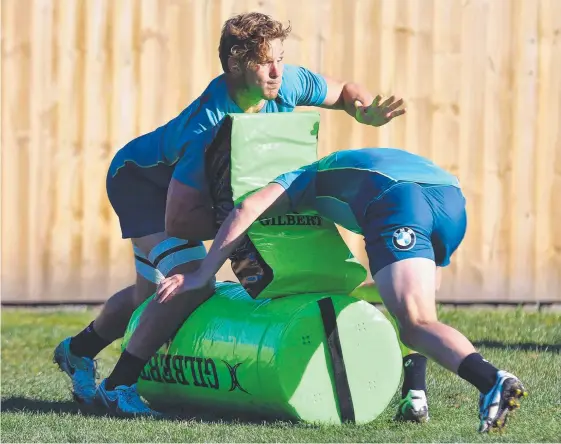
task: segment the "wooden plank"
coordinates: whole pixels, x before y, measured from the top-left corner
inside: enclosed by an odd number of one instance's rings
[[[487,2],[479,0],[463,4],[461,19],[461,23],[456,24],[462,33],[462,39],[461,72],[457,74],[460,85],[460,106],[459,175],[467,201],[468,217],[468,230],[462,246],[462,256],[458,255],[459,264],[462,268],[462,285],[464,292],[474,299],[481,299],[481,292],[485,270],[481,263],[482,213],[483,188],[481,178],[483,159],[482,149],[483,143],[483,136],[480,130],[483,124],[482,111],[484,106],[485,70],[487,59],[486,53],[480,49],[486,47],[487,13]]]
[[[99,0],[94,2],[87,2],[87,12],[85,26],[85,71],[83,88],[84,105],[82,143],[82,162],[81,167],[82,175],[82,242],[81,297],[90,300],[108,297],[109,248],[109,212],[106,204],[105,181],[111,150],[108,134],[109,108],[108,86],[111,82],[108,74],[110,60],[107,49],[108,43],[108,28],[109,0]]]
[[[59,0],[55,6],[58,12],[56,24],[56,47],[57,56],[55,60],[56,72],[57,110],[55,123],[57,138],[52,167],[53,179],[53,190],[50,199],[55,203],[50,238],[48,245],[50,254],[49,271],[51,282],[51,298],[58,298],[62,296],[71,300],[80,297],[81,242],[83,233],[81,229],[80,202],[81,177],[79,168],[81,143],[80,136],[80,127],[82,123],[82,100],[81,96],[84,72],[83,55],[79,45],[80,22],[80,7],[78,2],[67,2]]]
[[[161,28],[163,44],[162,59],[162,74],[165,85],[166,94],[162,94],[162,114],[161,119],[162,123],[170,120],[181,112],[188,104],[187,92],[188,86],[185,81],[186,65],[183,60],[182,45],[185,41],[184,29],[185,29],[184,19],[186,11],[184,11],[185,6],[185,2],[171,2],[167,1],[161,8]]]
[[[208,45],[213,55],[210,60],[210,70],[213,77],[222,74],[223,71],[219,57],[218,51],[221,33],[224,22],[230,17],[230,13],[232,6],[234,0],[219,0],[209,3],[209,33],[207,36]]]
[[[28,177],[27,156],[29,145],[30,74],[30,34],[31,24],[27,16],[30,6],[30,0],[19,2],[7,2],[2,7],[2,118],[2,143],[1,158],[2,180],[1,204],[2,208],[1,228],[2,246],[1,252],[2,258],[1,280],[2,300],[20,300],[29,298],[28,290],[27,259],[28,232],[27,181]]]
[[[404,96],[408,98],[407,105],[410,109],[410,114],[378,128],[380,132],[388,135],[388,142],[381,145],[404,149],[413,152],[418,152],[418,141],[409,146],[407,134],[416,129],[416,119],[421,118],[418,113],[415,93],[410,88],[410,79],[422,74],[417,72],[415,76],[411,76],[415,56],[414,35],[413,24],[416,20],[413,0],[400,0],[393,3],[392,12],[391,30],[392,44],[392,54],[393,62],[382,55],[381,66],[383,71],[382,78],[386,78],[387,86],[383,86],[383,100],[392,95],[397,96]],[[386,1],[382,7],[390,6]]]
[[[537,90],[538,54],[537,40],[538,36],[538,2],[529,2],[522,0],[514,0],[513,43],[513,50],[516,56],[512,66],[514,79],[513,91],[516,95],[512,108],[512,140],[511,147],[512,171],[508,198],[510,226],[509,283],[508,289],[509,299],[533,299],[533,278],[535,215],[533,185],[535,180],[534,169],[535,130],[537,109]]]
[[[430,0],[410,0],[408,4],[408,23],[399,31],[407,40],[407,59],[396,72],[401,73],[399,82],[396,86],[396,93],[404,89],[409,113],[395,121],[401,125],[403,136],[396,140],[395,145],[410,151],[427,157],[434,160],[432,141],[432,87],[433,67],[432,28],[434,2]],[[405,122],[404,128],[402,122]]]
[[[139,77],[139,89],[140,93],[137,111],[138,133],[142,134],[152,131],[167,121],[162,115],[162,99],[165,89],[165,84],[162,80],[162,53],[164,49],[159,23],[160,12],[158,0],[144,0],[136,5],[140,8],[140,25],[136,43],[139,47],[140,54]],[[191,33],[190,37],[194,37]]]
[[[447,0],[435,0],[433,11],[432,43],[433,81],[431,94],[432,100],[432,151],[434,159],[443,167],[455,175],[459,175],[459,133],[460,123],[459,108],[460,84],[458,75],[461,71],[461,16],[462,10],[460,2],[451,2]]]
[[[192,22],[192,29],[197,31],[190,34],[189,57],[188,66],[197,67],[196,72],[192,79],[191,83],[188,87],[189,96],[193,98],[190,101],[199,96],[207,86],[211,80],[210,63],[210,59],[218,56],[215,48],[209,48],[207,35],[209,31],[208,21],[206,19],[206,2],[194,1],[189,9],[189,15]]]
[[[110,116],[110,157],[137,136],[136,113],[139,91],[139,82],[137,67],[139,63],[139,52],[134,40],[135,24],[135,16],[139,11],[139,3],[133,0],[121,0],[112,4],[111,14],[109,18],[113,31],[110,42],[111,54],[111,75]],[[134,282],[135,278],[135,271],[131,241],[122,239],[118,217],[113,210],[105,193],[103,205],[107,208],[108,215],[109,259],[107,296]],[[109,166],[110,158],[106,164]]]
[[[557,221],[561,220],[558,197],[561,192],[561,116],[561,3],[555,0],[541,0],[539,4],[538,31],[538,67],[537,78],[538,86],[536,126],[535,163],[535,186],[533,196],[535,200],[535,227],[533,241],[535,252],[533,288],[535,300],[557,297],[561,301],[561,240],[557,233]]]
[[[31,12],[32,31],[31,38],[31,76],[29,86],[31,90],[30,141],[28,149],[27,167],[30,173],[28,177],[28,231],[27,260],[28,296],[32,299],[36,299],[48,293],[48,288],[46,263],[48,259],[47,234],[50,230],[52,208],[56,203],[48,201],[50,193],[51,152],[53,144],[52,124],[54,114],[52,88],[53,3],[49,0],[35,0]]]
[[[485,271],[483,277],[482,298],[497,300],[507,296],[503,291],[508,282],[506,265],[509,253],[507,209],[508,204],[505,198],[508,194],[509,150],[512,142],[510,114],[511,104],[510,91],[512,86],[509,81],[510,77],[509,69],[512,63],[510,48],[510,41],[503,37],[511,34],[511,2],[507,0],[498,0],[489,2],[489,20],[487,28],[487,41],[485,50],[488,58],[486,66],[483,117],[483,141],[482,152],[484,156],[482,179],[483,188],[481,237],[480,241],[482,248],[482,264]]]

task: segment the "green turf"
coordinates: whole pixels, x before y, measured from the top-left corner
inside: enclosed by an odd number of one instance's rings
[[[79,331],[96,314],[93,310],[55,311],[2,309],[1,388],[2,392],[1,441],[6,442],[469,442],[485,441],[522,442],[558,442],[561,438],[561,313],[532,313],[510,310],[441,310],[441,319],[460,329],[476,342],[486,357],[497,365],[516,373],[531,392],[502,435],[479,436],[475,431],[477,424],[477,393],[470,385],[435,365],[429,365],[428,386],[431,420],[427,425],[397,424],[391,421],[397,398],[375,422],[365,426],[321,427],[284,423],[254,423],[228,418],[214,418],[210,412],[192,412],[191,416],[181,421],[126,420],[81,415],[72,401],[64,375],[56,370],[51,361],[53,349],[60,340]],[[99,372],[105,377],[118,355],[118,344],[114,343],[100,355]]]

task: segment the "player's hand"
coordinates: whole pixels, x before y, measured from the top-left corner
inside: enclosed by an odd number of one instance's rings
[[[164,279],[158,286],[156,298],[160,303],[166,303],[179,294],[189,291],[200,289],[204,287],[208,284],[208,281],[195,272],[190,274],[176,274]]]
[[[403,99],[396,99],[393,95],[381,103],[382,98],[379,94],[374,100],[371,105],[365,106],[358,100],[354,103],[356,108],[355,119],[360,123],[377,127],[381,126],[389,122],[396,117],[403,115],[407,111],[403,108],[401,108],[403,104]]]

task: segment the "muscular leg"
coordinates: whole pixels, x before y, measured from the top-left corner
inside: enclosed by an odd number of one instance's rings
[[[103,338],[110,342],[123,337],[131,317],[134,311],[139,306],[149,297],[155,293],[157,287],[155,283],[149,281],[137,272],[136,277],[136,284],[125,289],[115,295],[106,302],[102,310],[98,316],[94,321],[93,326],[94,330]]]
[[[170,301],[170,303],[162,304],[157,301],[152,301],[148,304],[141,317],[138,325],[127,346],[126,350],[131,354],[147,361],[176,331],[193,311],[214,293],[214,284],[200,291],[190,292],[189,295],[177,297],[175,301]],[[201,264],[202,260],[193,260],[174,267],[167,271],[166,275],[190,273],[196,270]],[[144,251],[152,251],[156,245],[152,243],[139,240],[134,241]]]
[[[403,366],[404,378],[402,386],[402,400],[406,398],[411,390],[427,392],[426,383],[426,378],[427,358],[423,355],[412,349],[407,347],[400,340],[400,345],[403,358]],[[440,288],[442,273],[442,267],[436,267],[435,284],[436,292],[438,292]],[[399,337],[399,327],[396,319],[390,316],[390,318]]]
[[[141,253],[135,251],[137,272],[136,283],[120,291],[107,300],[97,318],[74,337],[67,338],[58,345],[54,353],[54,360],[62,371],[68,375],[72,383],[72,392],[75,400],[81,404],[88,405],[93,403],[96,390],[96,375],[94,359],[102,350],[114,341],[123,337],[133,312],[140,304],[156,291],[156,282],[158,282],[157,270],[141,261],[148,262]],[[160,238],[156,235],[156,241]]]
[[[429,259],[418,257],[394,262],[378,271],[375,276],[381,296],[388,309],[397,320],[399,325],[401,340],[410,347],[418,350],[444,367],[469,382],[480,391],[480,432],[485,432],[495,427],[500,428],[504,426],[506,417],[511,409],[519,406],[517,399],[526,394],[523,385],[515,376],[494,366],[477,353],[473,345],[463,334],[451,327],[438,321],[436,311],[435,299],[436,275],[434,262]]]
[[[162,304],[157,301],[151,301],[141,315],[139,323],[109,377],[100,384],[97,396],[98,401],[118,415],[152,415],[157,414],[142,403],[136,390],[136,383],[142,370],[148,361],[158,350],[177,330],[193,311],[210,297],[214,291],[214,282],[206,288],[176,297],[171,303]],[[206,253],[201,242],[190,242],[174,238],[165,238],[156,245],[150,241],[135,239],[135,245],[147,253],[151,262],[156,265],[163,276],[179,273],[188,273],[197,269]]]
[[[142,264],[137,257],[136,264],[136,284],[125,288],[108,299],[96,319],[80,333],[70,340],[70,349],[74,355],[93,359],[101,350],[114,341],[123,337],[131,316],[137,307],[156,291],[155,269]],[[164,235],[159,233],[143,238],[156,243]],[[147,271],[141,267],[148,267]]]
[[[206,254],[204,247],[192,242],[183,241],[171,236],[180,235],[181,239],[212,239],[215,233],[214,212],[210,203],[201,192],[172,178],[167,192],[165,218],[166,232],[153,236],[134,239],[133,243],[141,251],[159,268],[163,276],[191,272],[197,269]],[[151,301],[141,316],[138,326],[130,340],[126,350],[130,354],[147,361],[175,332],[193,311],[214,293],[214,284],[208,288],[175,298],[171,303],[161,304],[156,301]],[[181,248],[181,242],[192,247],[173,253],[170,248]],[[167,243],[176,247],[163,247]]]
[[[452,372],[457,372],[459,366],[463,359],[470,354],[475,352],[475,348],[467,338],[455,329],[438,321],[436,311],[435,295],[436,271],[434,262],[424,258],[412,258],[390,264],[376,273],[375,279],[385,305],[398,322],[402,342],[412,348],[419,351],[437,362]]]
[[[108,299],[104,305],[98,317],[79,333],[70,339],[70,350],[72,354],[78,357],[85,357],[91,359],[95,358],[101,351],[115,340],[121,337],[124,332],[133,309],[133,301],[135,297],[136,290],[136,286],[132,285],[120,291]]]
[[[402,356],[403,380],[401,388],[401,398],[395,420],[404,421],[425,422],[429,420],[426,381],[427,358],[423,355],[405,345],[400,339],[399,344]],[[400,338],[399,325],[396,319],[390,314],[389,319],[393,326],[399,339]]]

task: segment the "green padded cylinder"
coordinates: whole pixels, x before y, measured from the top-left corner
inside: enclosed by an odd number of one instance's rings
[[[237,412],[256,413],[274,418],[339,425],[343,420],[364,423],[374,420],[386,407],[395,393],[401,378],[401,355],[393,327],[384,315],[369,303],[348,296],[335,294],[301,295],[272,300],[253,300],[238,283],[218,283],[215,295],[196,310],[172,338],[147,364],[138,383],[139,393],[155,405],[188,405],[214,407]],[[135,311],[125,334],[123,345],[125,347],[147,302]],[[341,361],[337,358],[336,335],[340,344]],[[329,316],[329,306],[335,316]]]

